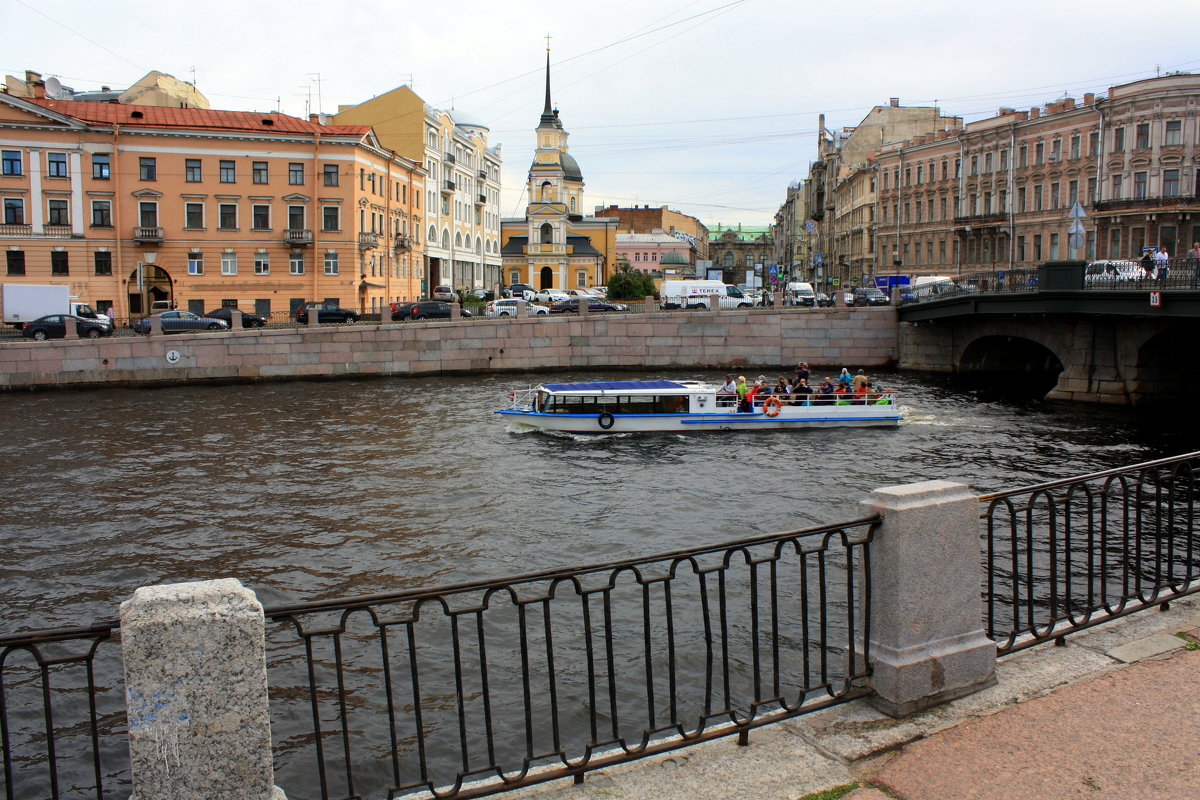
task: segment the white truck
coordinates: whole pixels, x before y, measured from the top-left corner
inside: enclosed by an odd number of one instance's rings
[[[784,297],[784,302],[788,305],[812,307],[816,307],[816,295],[812,284],[807,282],[791,282],[786,285]]]
[[[670,280],[662,282],[659,292],[662,309],[685,308],[717,308],[724,309],[753,307],[754,303],[752,299],[747,297],[735,286],[726,284],[717,280]]]
[[[87,304],[70,297],[70,286],[61,285],[1,284],[0,289],[0,311],[3,323],[19,328],[43,316],[54,314],[72,314],[76,316],[91,319],[97,319],[101,316]]]

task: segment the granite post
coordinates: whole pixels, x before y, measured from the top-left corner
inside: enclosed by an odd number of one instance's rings
[[[643,302],[644,306],[644,313],[651,313],[656,310],[654,298],[651,294],[647,296],[646,295]]]
[[[319,324],[319,309],[315,307],[311,307],[307,309],[307,327],[317,327]]]
[[[457,320],[462,319],[462,307],[460,303],[456,302],[452,302],[449,304],[450,308],[450,320]]]
[[[154,314],[149,317],[150,324],[149,331],[149,335],[160,335],[163,333],[162,328],[162,320],[161,316],[157,314]]]
[[[516,312],[515,316],[518,318],[523,318],[527,316],[527,302],[523,299],[518,299],[516,306]]]
[[[966,485],[945,481],[931,481],[876,489],[862,503],[884,519],[872,542],[872,582],[870,617],[873,694],[868,701],[889,716],[900,717],[995,685],[996,646],[982,630],[981,559],[977,498]]]
[[[244,325],[243,316],[241,311],[234,307],[230,312],[229,328],[233,330],[243,329]]]
[[[584,297],[577,297],[577,312],[580,314],[585,315],[590,312],[590,302],[588,298]]]
[[[64,338],[69,339],[75,339],[79,338],[78,333],[78,323],[73,315],[64,316]]]
[[[284,794],[274,784],[265,659],[263,608],[253,593],[234,578],[140,588],[119,609],[126,687],[129,744],[134,800],[283,800]]]

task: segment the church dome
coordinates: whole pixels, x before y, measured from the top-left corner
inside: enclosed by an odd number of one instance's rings
[[[562,153],[561,158],[561,162],[565,179],[575,181],[582,181],[583,177],[579,166],[575,159],[567,153]]]

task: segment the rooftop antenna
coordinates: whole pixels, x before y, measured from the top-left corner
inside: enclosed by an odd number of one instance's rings
[[[189,67],[192,74],[192,85],[195,89],[197,80],[196,75],[197,70],[194,64],[193,66]]]
[[[305,103],[305,114],[304,118],[307,120],[311,113],[311,85],[307,86],[298,87],[303,91],[303,95],[306,99]]]
[[[318,103],[318,113],[321,113],[323,106],[321,90],[322,79],[320,73],[309,73],[307,77],[314,78],[317,85]]]

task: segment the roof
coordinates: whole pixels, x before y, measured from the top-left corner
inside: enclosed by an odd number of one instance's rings
[[[552,392],[575,391],[632,390],[669,389],[687,389],[688,387],[674,381],[659,380],[655,381],[619,381],[552,384],[545,384],[541,387]]]
[[[582,181],[583,177],[579,166],[575,158],[564,151],[561,155],[561,162],[564,173],[565,180]]]
[[[617,240],[618,244],[638,243],[659,243],[682,247],[687,247],[688,243],[670,234],[663,232],[657,233],[617,233]]]
[[[718,227],[718,229],[708,231],[710,241],[716,241],[728,234],[734,234],[738,240],[745,242],[757,241],[762,236],[766,235],[769,239],[772,231],[771,226],[746,226],[744,225],[737,228],[728,228]]]
[[[322,125],[276,112],[246,112],[105,103],[27,98],[28,102],[91,124],[102,125],[118,124],[128,127],[180,128],[278,132],[297,134],[321,134],[364,135],[371,131],[370,126],[355,125],[345,126]]]
[[[584,236],[567,236],[566,243],[572,247],[571,257],[586,256],[601,257],[602,253],[595,249],[588,237]],[[513,236],[506,241],[501,250],[501,255],[519,256],[524,254],[524,249],[528,242],[528,236]]]

